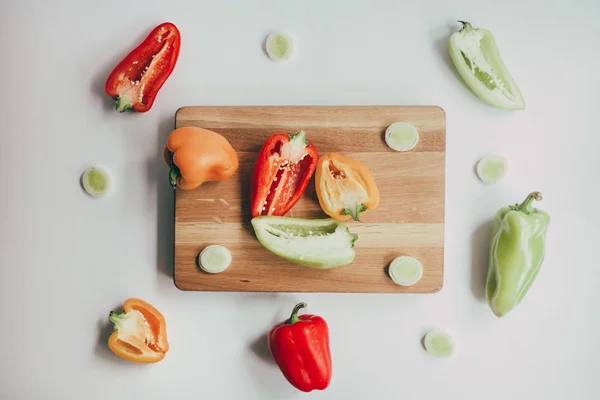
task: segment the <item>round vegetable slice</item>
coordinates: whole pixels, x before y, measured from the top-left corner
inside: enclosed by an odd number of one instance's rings
[[[282,32],[272,32],[267,38],[265,46],[267,54],[273,61],[278,62],[284,61],[288,59],[292,54],[294,50],[293,42],[290,36]]]
[[[105,195],[110,185],[110,180],[107,173],[102,169],[98,167],[90,167],[84,171],[81,182],[84,189],[90,196],[95,197],[101,197]]]
[[[399,151],[408,151],[414,148],[419,143],[419,134],[415,127],[411,124],[406,122],[396,122],[387,127],[385,134],[385,140],[387,145],[394,150]]]
[[[219,245],[209,245],[200,252],[198,258],[198,264],[202,270],[208,273],[220,273],[227,269],[231,263],[232,259],[231,253],[226,247]]]
[[[434,329],[426,334],[424,338],[424,346],[428,353],[434,356],[443,358],[451,356],[453,352],[454,348],[454,342],[452,337],[447,333],[439,329]]]
[[[389,277],[397,284],[403,286],[409,286],[413,285],[419,281],[423,274],[423,268],[421,263],[413,257],[407,256],[401,256],[396,258],[390,263],[389,270]]]
[[[500,182],[505,176],[507,172],[507,164],[506,160],[502,157],[498,155],[491,154],[485,156],[480,159],[477,165],[476,171],[478,176],[481,181],[487,184],[494,184]]]

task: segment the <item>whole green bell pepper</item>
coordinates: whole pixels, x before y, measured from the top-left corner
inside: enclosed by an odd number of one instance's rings
[[[508,313],[521,302],[536,278],[542,264],[545,254],[545,243],[547,230],[550,222],[550,217],[546,212],[533,208],[532,204],[534,200],[539,201],[543,198],[539,192],[532,192],[523,203],[502,208],[498,211],[494,220],[490,249],[486,287],[486,296],[488,304],[497,317],[501,317]]]

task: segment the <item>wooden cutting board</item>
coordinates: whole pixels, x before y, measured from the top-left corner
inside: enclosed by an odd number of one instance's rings
[[[225,136],[238,153],[240,165],[235,175],[227,181],[206,183],[191,191],[176,190],[175,221],[174,279],[177,287],[183,290],[214,291],[313,292],[431,293],[441,290],[443,281],[444,241],[445,148],[445,113],[441,108],[432,106],[339,107],[295,106],[255,107],[185,107],[177,110],[175,127],[196,126],[213,130]],[[296,265],[274,255],[262,247],[255,237],[250,223],[249,182],[255,159],[263,142],[275,131],[293,133],[303,129],[320,154],[338,152],[362,161],[372,172],[380,190],[381,200],[378,208],[361,216],[362,222],[349,222],[350,231],[359,235],[355,245],[356,257],[351,265],[329,270],[318,270]],[[387,268],[392,259],[401,255],[410,255],[420,260],[424,268],[423,278],[413,287],[399,287],[387,276]],[[411,152],[396,152],[387,147],[383,139],[385,128],[395,121],[406,121],[415,125],[421,135],[419,143]],[[232,252],[233,262],[227,270],[219,274],[208,274],[198,268],[197,256],[204,247],[211,244],[225,245]],[[317,201],[313,178],[304,195],[288,215],[303,218],[326,218]]]

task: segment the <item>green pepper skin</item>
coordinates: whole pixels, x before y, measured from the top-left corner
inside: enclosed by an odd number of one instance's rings
[[[352,263],[355,257],[354,243],[358,239],[358,235],[351,233],[345,223],[332,219],[305,219],[275,216],[258,216],[251,220],[257,239],[265,248],[278,256],[300,265],[320,269],[326,269],[339,267]]]
[[[535,200],[541,200],[541,194],[533,191],[522,204],[502,208],[498,211],[494,220],[490,249],[486,285],[486,296],[488,304],[496,316],[501,317],[507,314],[521,302],[538,275],[540,269],[545,256],[545,245],[547,229],[550,223],[550,217],[546,212],[533,208],[531,203]]]
[[[519,88],[509,72],[501,57],[494,38],[491,32],[485,29],[473,28],[469,22],[460,21],[463,25],[462,29],[452,34],[449,39],[448,48],[450,56],[457,70],[469,88],[481,99],[492,106],[509,110],[520,110],[525,108],[525,101]]]

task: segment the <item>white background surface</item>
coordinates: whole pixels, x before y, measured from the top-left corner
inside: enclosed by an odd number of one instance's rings
[[[596,0],[420,1],[204,1],[5,1],[0,14],[0,186],[0,399],[300,399],[457,399],[594,399],[598,396],[600,305],[599,227],[600,135],[596,122],[600,104],[600,3]],[[175,110],[184,105],[259,105],[439,105],[447,111],[447,158],[445,282],[441,292],[431,295],[250,294],[181,292],[172,284],[173,196],[161,158],[162,145],[173,125]],[[482,299],[489,220],[499,207],[522,200],[532,190],[541,190],[546,198],[538,205],[552,215],[547,255],[541,274],[523,303],[505,318],[497,319]],[[304,395],[290,386],[268,356],[264,334],[301,300],[329,322],[334,368],[332,383],[326,391]],[[167,20],[177,23],[182,35],[182,49],[176,69],[159,94],[152,111],[142,115],[113,112],[102,86],[111,69],[159,23]],[[527,110],[520,112],[497,111],[479,100],[459,81],[446,53],[448,35],[459,27],[458,18],[493,31],[504,59],[527,99]],[[107,350],[108,312],[133,295],[151,302],[166,316],[171,350],[161,364],[137,365],[123,361]],[[88,198],[77,183],[85,167],[97,164],[109,168],[114,179],[114,193],[100,201]],[[472,169],[479,156],[494,151],[508,158],[510,173],[501,184],[487,187],[478,182]],[[273,29],[287,30],[295,39],[297,51],[293,61],[275,64],[260,51],[263,38]],[[419,346],[422,335],[433,326],[451,331],[456,341],[456,355],[448,360],[433,359]]]

